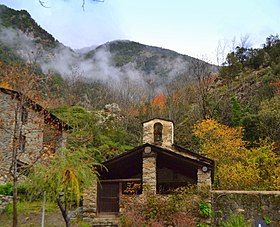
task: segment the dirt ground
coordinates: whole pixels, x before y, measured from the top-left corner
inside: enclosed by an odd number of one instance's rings
[[[19,217],[18,221],[19,223],[19,227],[36,227],[41,226],[41,222],[42,218],[41,214],[33,213],[31,213],[26,215],[20,214]],[[65,226],[65,223],[62,216],[60,212],[55,212],[57,213],[47,213],[45,217],[45,227],[61,227]],[[3,227],[11,227],[12,225],[12,217],[5,214],[1,214],[3,215],[0,215],[0,226]]]

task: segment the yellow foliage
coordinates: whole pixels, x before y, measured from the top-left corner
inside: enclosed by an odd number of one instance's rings
[[[257,166],[255,165],[247,165],[244,163],[238,161],[238,162],[233,163],[229,164],[222,164],[217,167],[217,175],[219,183],[219,187],[223,189],[230,189],[241,190],[248,189],[252,187],[252,185],[257,185],[260,179],[258,172]]]
[[[75,169],[73,168],[66,168],[63,175],[64,177],[64,183],[66,187],[72,193],[72,197],[74,195],[76,195],[76,201],[79,201],[80,199],[81,194],[80,191],[80,187],[77,174]]]
[[[276,172],[280,173],[279,157],[273,152],[275,145],[267,140],[260,141],[257,147],[249,149],[246,147],[247,143],[242,139],[243,131],[242,127],[232,128],[224,125],[213,119],[207,118],[196,123],[193,128],[193,133],[200,141],[200,153],[214,160],[216,165],[216,171],[215,182],[218,187],[224,189],[233,189],[237,190],[242,189],[280,189],[280,178],[275,176]]]
[[[246,143],[243,141],[242,136],[243,129],[240,127],[236,128],[232,128],[222,124],[213,119],[208,118],[201,121],[194,125],[193,130],[193,134],[201,140],[201,151],[200,149],[201,154],[205,155],[210,158],[216,161],[219,161],[223,159],[229,160],[232,159],[236,160],[242,158],[248,152],[245,148]]]
[[[6,81],[2,82],[0,82],[0,87],[8,89],[11,89],[10,84]]]
[[[280,164],[278,164],[273,173],[274,173],[273,176],[273,185],[276,190],[280,190]]]

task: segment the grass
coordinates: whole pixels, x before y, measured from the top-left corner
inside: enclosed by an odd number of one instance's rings
[[[20,201],[22,202],[18,202],[17,205],[18,213],[21,214],[40,213],[42,210],[42,201],[31,201],[33,202],[27,201]],[[57,204],[56,204],[52,202],[47,202],[46,205],[46,213],[49,212],[55,212],[57,209]],[[4,210],[3,213],[9,216],[12,216],[13,210],[12,203],[8,205],[7,205]]]
[[[18,217],[19,227],[30,227],[41,226],[42,212],[42,205],[43,205],[42,201],[21,201],[17,203],[18,213]],[[46,204],[45,223],[45,227],[57,227],[66,226],[62,216],[60,211],[56,203],[51,202],[47,202]],[[12,203],[5,207],[4,211],[0,216],[0,227],[8,227],[12,226]],[[76,227],[89,227],[90,225],[83,221],[72,221],[71,226]]]
[[[231,214],[231,215],[227,221],[223,223],[222,224],[223,227],[250,227],[250,226],[246,221],[243,215],[239,214],[233,215],[235,214]]]

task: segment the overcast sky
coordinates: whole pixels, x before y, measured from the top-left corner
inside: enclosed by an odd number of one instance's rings
[[[219,41],[223,43],[227,42],[230,46],[231,41],[235,36],[237,41],[242,37],[249,35],[249,40],[253,47],[258,47],[265,42],[265,38],[271,34],[275,35],[279,33],[280,25],[280,0],[179,0],[104,0],[104,2],[94,2],[90,0],[86,0],[85,10],[82,9],[82,0],[42,0],[48,8],[41,7],[38,0],[0,0],[0,3],[15,9],[26,9],[39,25],[50,33],[57,39],[65,45],[69,46],[74,49],[99,45],[109,41],[123,39],[139,42],[144,44],[156,46],[173,50],[179,53],[188,55],[210,61],[216,64],[216,51]]]

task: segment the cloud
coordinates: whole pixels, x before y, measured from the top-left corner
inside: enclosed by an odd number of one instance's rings
[[[52,72],[59,73],[63,78],[79,77],[94,81],[99,81],[105,83],[117,91],[130,93],[126,95],[133,97],[149,93],[155,94],[160,93],[164,90],[166,85],[183,74],[189,80],[191,76],[187,73],[190,64],[191,58],[186,56],[172,57],[171,52],[165,53],[163,49],[161,54],[157,54],[158,49],[153,47],[149,47],[151,52],[142,52],[141,64],[151,64],[151,70],[145,70],[135,63],[137,62],[131,62],[121,67],[115,67],[113,60],[114,56],[110,53],[109,48],[105,45],[94,50],[94,54],[87,56],[85,50],[79,51],[75,51],[58,43],[57,47],[52,49],[48,49],[42,45],[40,38],[34,37],[32,33],[26,34],[19,30],[9,28],[0,30],[0,41],[14,50],[21,57],[30,63],[37,63],[45,74]],[[132,87],[135,89],[132,91]],[[156,60],[153,59],[155,56]]]
[[[143,72],[136,70],[133,64],[129,64],[122,68],[115,67],[112,63],[112,56],[109,51],[104,48],[99,48],[92,58],[84,58],[84,55],[78,51],[76,52],[71,49],[60,44],[55,48],[47,51],[42,44],[40,44],[39,40],[35,38],[30,34],[28,35],[19,30],[10,28],[2,28],[0,31],[0,41],[7,46],[15,51],[17,55],[24,59],[29,63],[34,63],[39,64],[43,72],[46,74],[50,72],[55,72],[60,74],[65,78],[78,75],[89,79],[102,81],[107,83],[116,84],[121,84],[122,79],[124,78],[135,81],[139,81],[142,83]]]

